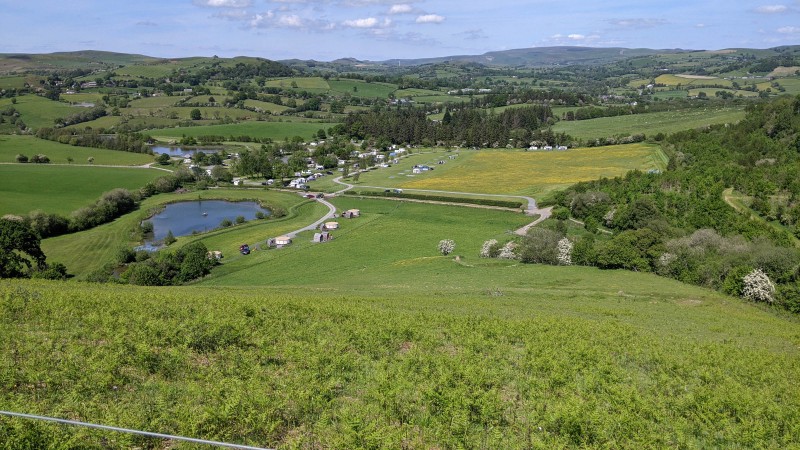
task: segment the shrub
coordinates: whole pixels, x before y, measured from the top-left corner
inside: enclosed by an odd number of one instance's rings
[[[264,213],[260,211],[257,211],[255,215],[256,219],[258,219],[260,220],[265,218],[266,217]]]
[[[168,230],[168,232],[164,239],[164,244],[168,246],[177,241],[177,240],[171,230]]]
[[[227,219],[223,219],[220,224],[220,227],[229,227],[233,225],[232,221],[226,218]]]
[[[240,215],[235,218],[235,223],[238,224],[242,224],[246,222],[246,221],[245,217]]]
[[[558,241],[557,246],[558,253],[557,258],[559,265],[572,265],[572,253],[574,245],[568,238],[565,237]]]
[[[16,162],[19,163],[26,163],[30,160],[29,159],[26,155],[22,154],[17,154],[15,158]]]
[[[446,256],[453,252],[455,248],[455,244],[453,240],[447,239],[443,239],[438,244],[438,249],[442,254],[442,255]]]
[[[767,275],[760,268],[756,268],[743,278],[742,296],[752,301],[758,301],[772,303],[775,298],[775,287]]]
[[[562,236],[555,231],[543,228],[536,227],[530,229],[521,244],[519,255],[520,259],[526,263],[550,264],[554,265],[558,264],[558,252],[557,245]]]
[[[499,252],[497,257],[500,259],[505,259],[512,260],[518,257],[516,253],[517,245],[514,241],[509,241],[501,248]]]
[[[480,256],[484,258],[492,258],[497,257],[500,251],[500,247],[498,241],[494,239],[486,240],[482,246],[480,253]]]

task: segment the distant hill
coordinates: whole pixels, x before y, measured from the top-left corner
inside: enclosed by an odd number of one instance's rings
[[[569,46],[561,46],[557,47],[538,47],[487,52],[481,55],[458,55],[433,58],[411,59],[393,59],[381,62],[381,64],[407,66],[446,62],[461,63],[477,63],[493,66],[537,67],[567,65],[598,65],[633,57],[690,52],[691,50],[672,49],[668,50],[614,48],[600,48]]]
[[[158,61],[160,59],[142,55],[118,53],[112,52],[89,50],[70,52],[61,52],[45,54],[0,54],[0,74],[30,71],[48,71],[82,69],[97,69]]]

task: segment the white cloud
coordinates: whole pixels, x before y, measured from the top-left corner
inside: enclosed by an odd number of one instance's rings
[[[370,17],[369,18],[357,19],[343,21],[342,23],[345,27],[369,29],[370,28],[385,28],[391,26],[391,20],[385,18],[382,22],[377,19],[378,18]]]
[[[694,26],[697,28],[705,28],[706,25],[702,23],[698,23]]]
[[[778,29],[778,33],[785,34],[800,34],[800,27],[788,26],[784,27],[782,27]]]
[[[421,15],[416,18],[416,23],[442,23],[445,19],[444,17],[436,14],[427,14],[425,15]]]
[[[396,14],[408,14],[413,12],[413,8],[411,5],[407,4],[396,4],[391,6],[388,13],[393,15]]]
[[[782,5],[765,5],[759,7],[755,9],[756,12],[764,14],[776,14],[785,12],[789,10],[788,6]]]
[[[284,15],[279,17],[277,23],[281,26],[293,28],[300,28],[304,27],[303,19],[296,15]]]
[[[252,0],[195,0],[192,2],[196,5],[201,6],[223,8],[244,8],[248,7],[252,5]]]
[[[586,36],[581,34],[569,34],[567,37],[567,38],[572,40],[581,41],[586,39]]]
[[[640,29],[651,28],[666,24],[668,22],[664,19],[642,18],[628,18],[626,19],[613,19],[607,20],[608,23],[616,27]]]

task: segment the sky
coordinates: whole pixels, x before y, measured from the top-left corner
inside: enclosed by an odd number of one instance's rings
[[[520,48],[568,45],[599,47],[714,50],[737,47],[758,48],[800,44],[800,0],[773,1],[731,0],[671,0],[667,1],[589,0],[555,1],[476,0],[456,1],[426,0],[121,0],[0,0],[0,53],[46,53],[59,51],[100,50],[141,54],[158,57],[219,56],[253,56],[277,60],[294,58],[327,61],[348,57],[366,60],[404,59],[469,54]]]

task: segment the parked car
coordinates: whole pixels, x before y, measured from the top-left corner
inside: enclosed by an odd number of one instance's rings
[[[246,255],[250,254],[250,249],[248,244],[244,244],[240,246],[239,250],[241,254]]]

